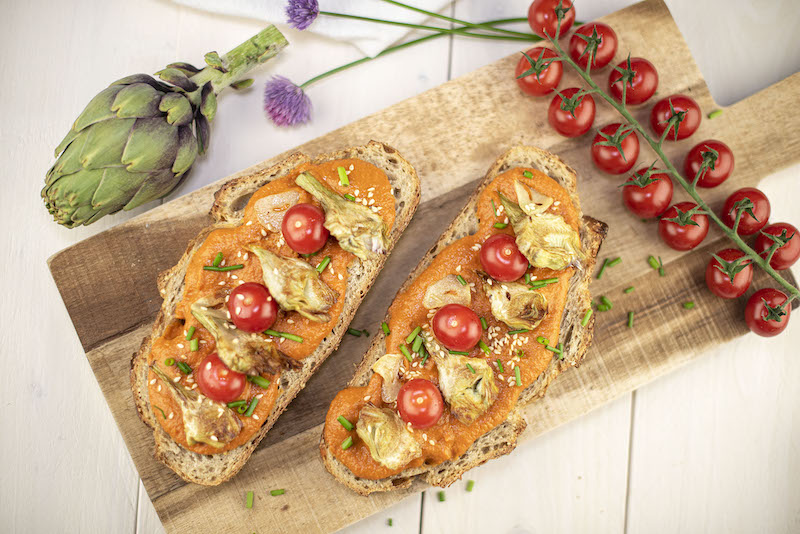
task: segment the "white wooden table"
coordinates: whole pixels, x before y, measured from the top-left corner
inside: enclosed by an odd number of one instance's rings
[[[0,72],[5,76],[0,104],[0,149],[4,167],[2,191],[2,291],[0,443],[0,532],[79,532],[150,533],[163,531],[92,374],[44,261],[52,253],[144,211],[111,216],[87,228],[65,230],[51,221],[38,196],[55,147],[89,98],[110,82],[133,72],[152,72],[176,59],[199,63],[207,50],[225,51],[262,28],[256,21],[212,16],[161,0],[84,0],[77,2],[28,1],[2,4]],[[386,520],[393,517],[393,532],[800,532],[800,317],[782,335],[768,341],[749,334],[685,368],[468,474],[477,483],[470,494],[459,483],[447,490],[443,504],[433,491],[411,498],[348,529],[354,533],[389,532]],[[360,56],[352,47],[289,30],[290,48],[257,74],[256,89],[242,94],[227,94],[221,99],[209,155],[197,163],[191,176],[172,196],[182,195],[307,140],[520,49],[519,44],[440,39],[370,63],[317,84],[309,91],[316,107],[312,124],[291,130],[275,129],[260,112],[261,88],[269,73],[280,73],[298,81]],[[800,69],[800,11],[793,0],[667,0],[717,101],[728,105]],[[761,186],[772,200],[773,219],[800,223],[800,166],[768,178]],[[525,15],[528,0],[497,2],[461,0],[452,8],[456,16],[473,21]],[[629,0],[578,1],[579,20],[589,20],[633,3]]]

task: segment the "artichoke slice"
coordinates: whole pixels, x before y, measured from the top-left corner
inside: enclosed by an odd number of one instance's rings
[[[285,367],[290,368],[298,368],[301,363],[281,353],[272,341],[263,337],[258,334],[245,332],[237,328],[228,321],[226,310],[211,308],[217,303],[212,299],[205,298],[197,301],[191,305],[191,313],[214,337],[216,341],[216,351],[221,361],[231,370],[253,376],[265,373],[275,374]]]
[[[336,301],[338,293],[330,288],[321,280],[315,267],[299,259],[283,257],[263,248],[256,246],[246,247],[257,256],[261,264],[263,280],[273,298],[277,301],[281,308],[287,311],[295,311],[304,317],[316,322],[327,322],[331,320],[330,316],[327,312]]]
[[[515,282],[499,282],[494,280],[485,273],[477,271],[483,282],[483,288],[490,301],[492,315],[498,320],[504,323],[511,329],[525,329],[532,330],[542,322],[548,310],[548,304],[545,296],[536,291],[532,291],[527,285]]]
[[[242,422],[227,405],[204,398],[197,391],[186,388],[180,384],[173,382],[156,364],[151,364],[150,368],[166,387],[173,399],[178,403],[181,408],[184,430],[187,442],[190,446],[199,443],[204,443],[216,448],[222,448],[239,434],[243,427]]]
[[[399,469],[423,454],[420,446],[407,429],[399,415],[392,408],[379,408],[367,403],[361,410],[356,427],[357,434],[369,448],[372,457],[375,461],[392,470]]]
[[[583,256],[578,232],[566,223],[562,216],[545,212],[553,203],[552,199],[534,191],[517,181],[515,185],[519,204],[499,193],[500,200],[510,220],[516,236],[516,242],[520,250],[534,267],[547,268],[555,270],[561,270],[569,266],[579,266]]]
[[[388,229],[383,219],[367,207],[355,202],[349,201],[322,184],[307,171],[297,176],[296,183],[322,204],[326,215],[326,219],[324,225],[338,241],[342,249],[352,253],[362,260],[366,260],[373,254],[386,254],[388,247]]]
[[[399,376],[399,370],[404,358],[401,354],[385,354],[372,365],[372,370],[383,378],[383,382],[381,392],[381,397],[384,403],[391,403],[396,401],[398,393],[402,386]]]
[[[286,191],[266,196],[259,199],[255,202],[254,207],[257,217],[262,226],[270,232],[277,232],[281,231],[281,225],[286,212],[299,201],[300,193],[295,189],[290,189]]]
[[[428,309],[434,309],[439,308],[447,304],[455,303],[469,307],[471,303],[471,294],[469,285],[460,284],[456,275],[450,274],[440,280],[429,286],[423,298],[423,306]]]

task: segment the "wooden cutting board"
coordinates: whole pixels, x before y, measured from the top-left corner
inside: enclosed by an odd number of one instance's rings
[[[658,242],[655,223],[644,223],[623,210],[618,187],[622,180],[595,171],[588,154],[591,136],[569,141],[555,134],[545,121],[549,98],[536,99],[520,94],[512,75],[518,56],[513,55],[325,135],[295,149],[312,155],[377,139],[395,146],[417,169],[423,182],[423,203],[354,320],[353,326],[375,332],[400,283],[463,205],[478,180],[497,156],[514,144],[532,144],[556,152],[579,172],[583,211],[608,223],[610,230],[600,258],[620,256],[624,261],[592,284],[594,295],[607,295],[614,303],[613,310],[598,315],[594,344],[583,365],[557,379],[545,398],[526,407],[528,426],[523,441],[559,426],[690,361],[710,346],[746,333],[742,314],[745,300],[725,301],[713,297],[704,287],[704,268],[710,253],[724,247],[724,236],[713,228],[701,249],[688,253],[673,252]],[[325,471],[319,457],[318,442],[324,415],[331,398],[348,381],[370,340],[348,337],[290,406],[238,476],[220,487],[208,488],[187,484],[152,457],[152,432],[137,418],[129,386],[129,359],[147,333],[161,303],[155,284],[157,273],[175,264],[189,241],[206,223],[214,191],[230,176],[57,253],[48,263],[96,376],[156,510],[169,532],[327,532],[346,526],[424,488],[418,483],[408,490],[362,498],[343,488]],[[726,109],[720,118],[705,120],[692,139],[667,145],[666,152],[678,166],[693,143],[711,137],[726,141],[736,156],[736,171],[724,186],[703,193],[716,210],[730,192],[800,160],[800,130],[788,110],[800,97],[800,73]],[[655,99],[675,93],[691,94],[706,112],[717,109],[683,39],[661,0],[648,0],[603,18],[620,35],[619,61],[629,53],[649,58],[659,70],[660,84]],[[667,277],[659,277],[645,261],[652,254],[663,256]],[[615,110],[599,105],[596,126],[616,121]],[[253,172],[286,157],[286,152],[236,175]],[[253,509],[245,509],[243,495],[252,489],[257,494]],[[578,77],[568,71],[560,87],[576,86]],[[655,157],[644,147],[638,166],[648,165]],[[626,312],[635,311],[636,328],[626,328]],[[768,285],[768,277],[758,272],[753,286]],[[269,489],[286,488],[285,496],[269,497]],[[634,112],[640,120],[647,120],[648,105]],[[692,299],[697,306],[687,312],[680,304]],[[636,286],[634,294],[622,295],[623,287]],[[605,81],[608,68],[596,76]]]

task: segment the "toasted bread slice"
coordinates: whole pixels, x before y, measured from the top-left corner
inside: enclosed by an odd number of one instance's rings
[[[211,231],[223,227],[238,225],[243,217],[243,209],[251,195],[266,183],[286,175],[303,163],[314,163],[347,158],[356,158],[372,164],[385,172],[394,191],[396,216],[390,237],[390,251],[410,221],[418,206],[420,195],[420,183],[414,168],[391,147],[372,141],[365,146],[352,148],[312,158],[303,154],[295,154],[275,166],[233,179],[225,184],[217,191],[211,213],[214,223],[205,229],[191,242],[177,265],[161,274],[158,279],[158,286],[164,300],[150,335],[144,339],[138,352],[133,356],[131,364],[131,383],[135,402],[140,417],[153,431],[155,442],[155,457],[187,481],[205,485],[217,485],[229,479],[239,471],[277,419],[321,364],[338,346],[363,298],[375,280],[389,253],[366,263],[356,259],[350,265],[344,308],[333,330],[315,350],[303,360],[301,369],[283,371],[280,378],[279,395],[272,411],[264,424],[249,442],[228,452],[212,455],[202,455],[189,451],[173,441],[157,422],[148,397],[148,359],[151,349],[151,341],[161,335],[174,316],[175,310],[183,295],[184,278],[190,259]]]
[[[434,486],[446,487],[459,479],[468,470],[496,457],[509,453],[515,448],[518,437],[527,426],[519,407],[544,395],[548,385],[563,371],[579,364],[591,343],[594,321],[593,316],[585,326],[581,324],[585,311],[590,307],[591,299],[588,287],[599,248],[607,232],[606,224],[582,215],[577,192],[577,177],[575,171],[556,156],[539,148],[519,146],[511,149],[497,159],[463,209],[411,274],[399,291],[403,291],[432,261],[439,252],[454,241],[477,231],[478,225],[476,210],[479,193],[498,175],[512,168],[523,167],[535,168],[554,179],[568,191],[581,219],[580,236],[586,259],[581,270],[576,271],[571,280],[561,322],[559,342],[563,343],[563,360],[555,354],[544,373],[521,393],[519,403],[502,423],[476,440],[463,456],[435,465],[409,469],[390,477],[378,480],[370,480],[357,477],[334,457],[323,437],[320,444],[321,455],[329,472],[342,483],[362,495],[409,487],[415,477]],[[366,386],[372,374],[371,365],[385,353],[385,336],[379,331],[358,368],[349,386]]]

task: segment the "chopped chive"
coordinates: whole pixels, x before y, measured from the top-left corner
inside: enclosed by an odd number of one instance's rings
[[[520,358],[524,357],[524,353],[522,349],[518,349],[517,353],[517,357]]]
[[[523,174],[524,177],[528,178],[532,178],[533,176],[531,172],[529,171],[524,171]]]
[[[499,358],[496,360],[498,367],[500,373],[504,372],[502,361]]]
[[[251,417],[254,412],[256,407],[259,402],[259,398],[258,397],[254,397],[250,402],[244,414],[245,417]]]
[[[185,337],[186,340],[191,340],[194,335],[195,331],[196,331],[196,327],[193,326],[189,328]]]
[[[494,200],[495,199],[491,199],[491,203],[493,208],[493,215],[496,216],[497,216],[497,209]]]
[[[276,490],[271,490],[270,493],[271,496],[277,496],[285,494],[285,489],[274,489]]]
[[[443,491],[438,491],[437,493],[437,497],[439,502],[445,502],[446,498],[445,492]]]
[[[321,274],[329,264],[331,260],[330,256],[325,256],[318,266],[316,268],[317,272]]]
[[[525,273],[524,280],[525,280],[525,284],[531,284],[530,273]]]
[[[424,353],[421,364],[424,368],[426,362],[429,357],[429,355],[427,351],[423,345],[422,349]]]
[[[421,336],[417,336],[414,341],[412,345],[412,352],[417,353],[419,353],[423,342],[423,338]]]
[[[613,267],[617,265],[622,262],[622,261],[621,257],[618,257],[608,262],[608,267]]]
[[[253,507],[254,493],[253,491],[247,491],[246,494],[246,508],[250,509]]]
[[[562,360],[564,359],[563,348],[563,344],[561,343],[559,343],[558,347],[557,347],[560,352],[559,353],[559,359]]]
[[[550,284],[557,283],[559,278],[550,278],[548,279],[532,281],[530,284],[532,289],[539,289],[546,286]]]
[[[243,405],[237,407],[236,410],[239,414],[244,414],[244,413],[247,409],[247,404],[243,404]]]
[[[490,349],[483,340],[480,340],[479,342],[479,346],[481,350],[488,354],[491,352]]]
[[[352,431],[354,427],[344,416],[340,415],[337,419],[344,428],[348,431]]]
[[[564,352],[558,347],[555,347],[548,345],[544,347],[550,351],[560,355],[561,354]]]
[[[352,436],[348,436],[342,443],[341,446],[342,450],[346,450],[350,448],[353,444],[353,440]]]
[[[600,298],[600,302],[610,310],[613,306],[612,302],[605,296],[601,296]]]
[[[407,337],[406,339],[406,343],[412,343],[417,336],[421,330],[421,327],[417,326]]]
[[[275,337],[279,337],[301,343],[303,342],[303,338],[297,335],[285,332],[281,332],[269,329],[264,331],[264,334],[270,335]]]
[[[165,413],[163,409],[158,406],[156,406],[154,405],[155,408],[159,410],[162,414],[162,415],[165,420],[167,419],[167,415]]]
[[[600,279],[608,265],[609,261],[606,257],[596,277],[598,279]]]
[[[345,186],[349,186],[349,180],[348,176],[344,167],[338,166],[340,167],[337,167],[338,176],[339,176],[340,185]]]
[[[469,352],[462,351],[458,351],[448,350],[449,354],[460,355],[469,355]]]
[[[389,335],[390,334],[390,330],[388,325],[386,322],[382,322],[381,325],[381,327],[385,335]]]
[[[361,332],[367,337],[371,336],[370,335],[369,331],[368,331],[365,329],[364,328]]]
[[[663,266],[660,266],[658,270],[659,276],[663,277],[665,276],[665,272]]]
[[[493,224],[493,227],[499,229],[505,229],[508,225],[508,223],[498,222]]]
[[[656,270],[660,267],[659,263],[654,256],[653,257],[652,255],[648,257],[648,263],[651,267],[652,268]]]
[[[357,337],[360,337],[362,334],[362,332],[353,328],[348,328],[347,330],[347,334]]]
[[[255,375],[257,376],[247,376],[247,380],[252,383],[263,389],[267,389],[271,383],[270,380],[266,379],[261,376]]]
[[[713,119],[722,115],[723,111],[724,110],[718,109],[713,111],[712,111],[706,116],[710,119]]]
[[[510,330],[508,333],[508,335],[512,335],[529,332],[529,330],[527,329],[518,329],[514,330]]]
[[[232,409],[235,408],[246,405],[248,401],[244,400],[236,400],[238,401],[234,401],[227,403],[227,406]]]
[[[198,338],[194,338],[190,340],[190,351],[195,352],[199,350],[199,340]]]
[[[458,281],[462,284],[460,285],[466,286],[467,284],[467,283],[463,277],[459,274],[457,277]]]
[[[611,308],[608,306],[604,304],[601,304],[597,306],[597,311],[602,312],[609,311]]]
[[[683,307],[688,310],[689,309],[691,309],[695,307],[695,303],[692,301],[687,301],[682,304]]]
[[[413,359],[408,349],[405,344],[400,344],[399,349],[403,354],[410,363]]]
[[[164,362],[165,365],[167,366],[171,366],[175,364],[175,359],[173,358],[167,358]]]
[[[224,256],[222,252],[218,252],[213,261],[212,264],[213,267],[219,267],[221,263],[224,258]]]
[[[628,294],[634,291],[634,287],[632,286],[628,287],[622,291],[626,294]]]
[[[467,363],[466,366],[469,371],[473,374],[476,374],[476,371],[474,369],[471,365],[472,364]]]
[[[542,336],[538,336],[536,339],[537,342],[541,344],[545,345],[549,344],[549,340],[546,338]]]
[[[475,482],[473,481],[475,480],[468,480],[466,486],[466,490],[467,492],[471,492],[473,490]]]
[[[586,311],[586,312],[580,324],[584,327],[587,325],[593,313],[593,311],[591,307]]]
[[[318,251],[314,252],[305,254],[299,254],[304,258],[310,258],[316,255],[320,251]]]
[[[488,329],[488,325],[484,317],[480,317],[480,321],[482,326],[483,331]]]
[[[351,201],[355,201],[355,197],[349,194],[343,194],[344,198]]]
[[[209,271],[224,272],[241,269],[245,266],[242,264],[237,264],[223,267],[203,266],[203,269]]]
[[[629,311],[627,316],[628,316],[627,322],[627,326],[628,328],[632,328],[634,323],[634,313],[633,311]]]
[[[514,367],[515,377],[515,381],[517,386],[521,386],[522,385],[520,368],[518,365]]]
[[[187,374],[187,375],[192,373],[192,370],[190,366],[184,362],[179,362],[178,361],[177,366],[182,373]]]
[[[393,526],[393,522],[392,518],[388,518],[387,520],[387,524],[390,528],[391,527]]]

